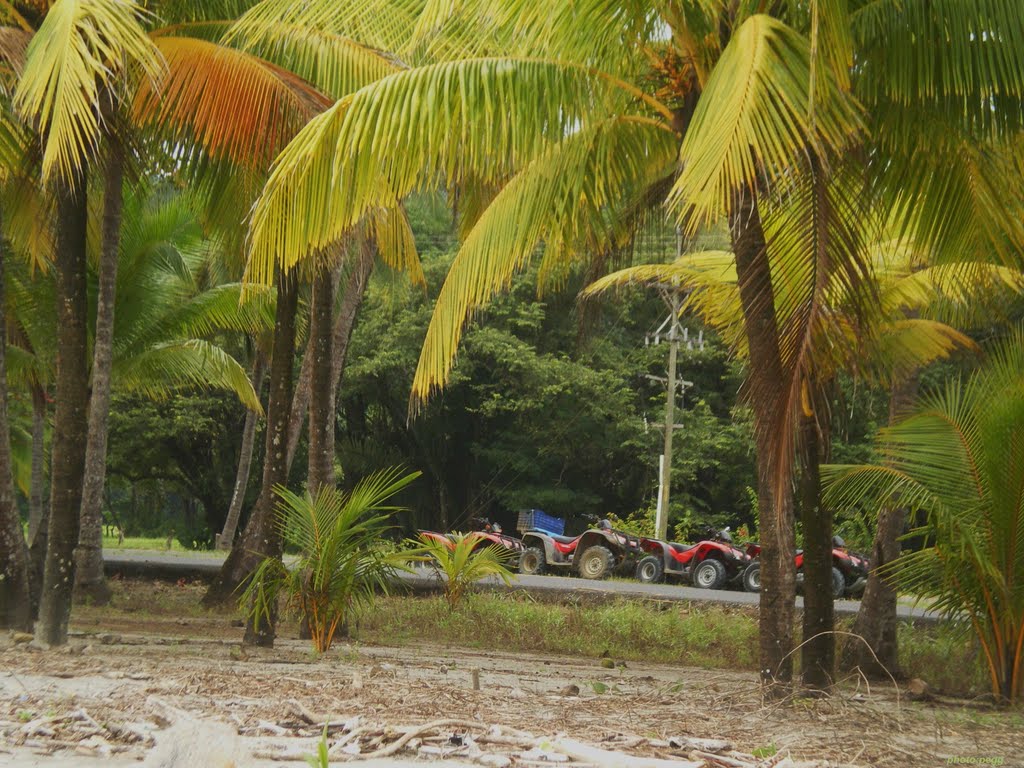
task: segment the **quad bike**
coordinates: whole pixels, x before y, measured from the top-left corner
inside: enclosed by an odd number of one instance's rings
[[[519,562],[519,573],[538,576],[550,568],[568,570],[575,569],[581,577],[589,579],[600,579],[629,564],[641,552],[639,538],[614,529],[607,520],[600,520],[596,526],[575,537],[556,535],[545,531],[533,530],[526,531],[523,536],[524,549]]]
[[[468,534],[474,536],[477,541],[473,549],[483,546],[496,545],[510,559],[518,558],[524,549],[523,542],[519,539],[504,533],[500,524],[492,522],[485,518],[473,519],[475,530]],[[420,530],[418,532],[421,537],[439,542],[449,549],[454,549],[455,545],[451,534],[445,534],[433,531]]]
[[[637,564],[634,576],[643,583],[656,583],[669,576],[690,580],[694,586],[709,589],[721,589],[728,583],[739,578],[750,559],[748,554],[734,547],[728,527],[695,544],[684,544],[649,538],[641,538],[641,547],[646,554]]]
[[[843,539],[834,535],[832,555],[832,595],[837,599],[847,595],[853,596],[862,594],[866,585],[868,572],[868,559],[858,554],[849,552]],[[761,546],[755,543],[748,546],[747,552],[753,559],[743,573],[743,586],[747,591],[756,592],[760,591],[760,563],[758,557]],[[804,555],[803,550],[796,550],[795,560],[797,589],[801,589],[804,579],[803,569]]]

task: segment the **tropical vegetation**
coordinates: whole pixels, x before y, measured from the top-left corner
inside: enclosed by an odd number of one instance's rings
[[[1024,335],[1019,329],[992,350],[984,366],[966,378],[950,378],[944,386],[923,397],[912,413],[878,433],[879,464],[861,466],[833,466],[829,468],[829,494],[837,505],[850,506],[867,503],[877,508],[893,498],[923,516],[914,532],[926,536],[927,545],[888,565],[902,589],[930,600],[933,607],[973,631],[980,646],[990,677],[992,694],[998,699],[1014,702],[1024,694],[1024,607],[1021,575],[1024,564],[1024,508],[1022,500],[1024,417]]]
[[[665,309],[649,285],[680,306],[693,333],[679,354],[684,380],[668,517],[682,535],[709,524],[754,526],[763,549],[758,664],[768,695],[786,695],[792,683],[796,541],[805,549],[802,682],[828,688],[837,676],[829,566],[834,531],[871,550],[874,568],[856,629],[883,674],[896,668],[895,590],[932,595],[951,616],[970,616],[1002,699],[1021,694],[1013,525],[1019,334],[1024,198],[1024,18],[1013,0],[311,0],[15,0],[0,2],[0,425],[0,621],[50,644],[66,643],[74,596],[104,601],[103,527],[231,550],[204,603],[244,602],[247,644],[273,644],[280,596],[322,649],[400,563],[382,539],[428,525],[457,530],[477,515],[514,523],[516,509],[542,507],[578,525],[590,513],[644,524],[655,504],[664,347],[657,343]],[[468,536],[436,559],[447,570],[452,608],[479,572],[505,573]],[[575,302],[586,286],[624,289],[617,303]],[[822,464],[861,466],[822,494]],[[921,445],[931,433],[964,449],[934,457]],[[901,555],[904,521],[916,519],[922,538]],[[378,469],[401,464],[423,471],[422,482]],[[1011,542],[985,539],[1002,525]],[[283,567],[290,547],[302,567]]]
[[[283,598],[285,608],[307,623],[314,648],[319,654],[329,650],[339,629],[357,616],[360,609],[371,602],[376,591],[386,592],[393,577],[399,570],[406,569],[409,555],[399,550],[382,546],[380,540],[388,528],[388,513],[395,508],[385,503],[419,474],[403,474],[397,470],[386,470],[361,480],[350,493],[343,493],[331,488],[319,489],[315,495],[299,496],[283,488],[277,490],[280,500],[276,521],[285,544],[297,549],[298,559],[286,567],[279,557],[266,557],[256,569],[239,600],[255,626],[276,622],[279,598]]]

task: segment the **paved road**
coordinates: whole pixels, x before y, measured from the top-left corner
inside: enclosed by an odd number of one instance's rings
[[[516,575],[514,589],[524,589],[531,592],[559,594],[576,597],[625,597],[682,602],[712,602],[724,604],[757,606],[758,594],[740,591],[700,589],[673,583],[651,584],[620,580],[591,581],[578,578],[552,575],[534,576]],[[107,571],[133,575],[169,578],[211,576],[218,572],[224,557],[221,553],[187,553],[134,550],[107,550],[104,555]],[[940,617],[934,612],[910,605],[902,604],[897,607],[898,617],[908,620],[936,621]],[[402,577],[414,589],[430,589],[436,585],[436,577],[427,569],[417,569],[417,574]],[[860,602],[852,600],[836,600],[835,607],[837,614],[857,614]],[[481,583],[498,590],[511,589],[494,577]],[[802,609],[802,598],[797,596],[797,607]]]

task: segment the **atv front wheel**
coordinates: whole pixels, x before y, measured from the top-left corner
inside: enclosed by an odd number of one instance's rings
[[[717,590],[723,588],[727,580],[727,572],[725,566],[719,561],[715,559],[706,559],[696,566],[693,573],[693,581],[694,585],[701,588]]]
[[[578,562],[578,571],[583,578],[596,580],[604,578],[610,574],[614,567],[615,562],[613,553],[606,547],[600,545],[596,545],[589,548],[583,553]]]
[[[529,575],[540,575],[544,573],[546,566],[546,557],[543,549],[536,547],[529,547],[523,551],[520,557],[518,570],[520,574]]]
[[[760,592],[760,571],[761,567],[759,562],[752,562],[747,566],[742,575],[742,581],[744,589],[749,592]]]
[[[637,565],[635,571],[635,578],[642,583],[656,583],[662,581],[664,573],[664,564],[662,558],[652,555],[648,555],[641,559]]]
[[[845,578],[840,570],[834,566],[831,569],[832,575],[832,594],[834,599],[839,599],[844,595],[846,588]]]

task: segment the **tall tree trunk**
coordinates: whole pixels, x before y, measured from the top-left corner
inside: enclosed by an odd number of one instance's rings
[[[821,495],[820,467],[828,437],[828,410],[823,407],[816,413],[804,414],[801,423],[801,517],[804,537],[803,582],[804,603],[803,618],[803,643],[801,647],[801,671],[803,683],[811,688],[826,689],[833,684],[835,663],[834,602],[832,591],[832,512],[823,505]]]
[[[32,624],[31,596],[28,563],[28,552],[14,495],[7,399],[6,344],[6,309],[4,279],[6,253],[0,253],[0,348],[0,628],[10,628],[31,632]]]
[[[315,495],[321,487],[334,486],[334,432],[335,410],[332,398],[333,388],[333,318],[335,282],[330,271],[323,268],[314,278],[312,288],[312,304],[309,348],[306,356],[312,356],[309,410],[308,492]]]
[[[252,540],[257,557],[281,558],[283,551],[282,535],[273,513],[273,488],[287,483],[288,476],[287,457],[287,434],[290,418],[292,391],[292,368],[295,349],[295,327],[298,288],[296,273],[286,274],[279,271],[277,278],[277,311],[268,403],[267,435],[262,490],[263,504],[255,512],[249,527],[254,529]],[[248,621],[243,641],[247,644],[270,647],[274,643],[277,616],[276,605],[271,605],[269,617],[264,622]]]
[[[343,299],[335,322],[333,340],[333,372],[335,391],[335,402],[338,384],[343,373],[349,345],[354,326],[366,289],[376,256],[376,250],[373,242],[365,242],[361,250],[359,259],[348,274]],[[287,443],[285,476],[289,475],[309,400],[312,360],[308,344],[293,395]],[[235,546],[218,576],[203,597],[203,604],[209,607],[221,604],[231,599],[235,590],[249,572],[241,563],[241,554],[234,554],[240,548]],[[253,509],[260,509],[264,504],[263,489]],[[243,534],[243,542],[250,540],[248,526]]]
[[[358,258],[349,271],[340,308],[335,324],[333,343],[333,360],[332,401],[337,403],[337,393],[347,360],[347,354],[358,313],[365,295],[376,258],[376,242],[364,238],[360,241]]]
[[[297,277],[294,273],[285,275],[279,272],[277,276],[277,304],[270,375],[263,471],[260,495],[238,545],[234,546],[203,599],[205,605],[217,605],[232,599],[237,589],[253,571],[264,556],[280,557],[282,544],[280,534],[274,520],[273,487],[287,483],[288,476],[287,455],[287,437],[292,401],[292,369],[295,350],[295,324],[298,292]],[[273,644],[274,630],[272,625],[257,632],[253,626],[246,627],[246,643]]]
[[[88,393],[87,349],[86,252],[88,211],[85,179],[80,177],[76,182],[62,182],[57,191],[57,234],[54,264],[57,306],[57,346],[54,425],[51,470],[51,497],[47,552],[39,619],[36,628],[37,639],[46,644],[59,645],[66,643],[74,583],[74,552],[77,542],[85,463],[85,451],[88,429]]]
[[[307,342],[300,367],[298,378],[295,384],[291,406],[291,421],[289,425],[287,439],[287,463],[290,472],[305,423],[311,394],[312,374],[312,365],[314,354],[314,342],[312,334]]]
[[[85,456],[85,478],[82,497],[78,546],[75,554],[76,562],[75,592],[80,597],[101,605],[108,603],[112,592],[105,580],[102,551],[102,510],[105,481],[110,402],[117,272],[120,250],[123,198],[124,148],[116,138],[110,138],[106,168],[97,307],[88,424],[88,437]]]
[[[792,656],[795,609],[795,578],[793,556],[793,502],[791,484],[776,482],[774,436],[771,432],[776,402],[765,395],[783,376],[770,267],[763,228],[759,214],[755,190],[748,188],[737,192],[730,211],[731,239],[736,261],[738,283],[750,355],[747,389],[754,418],[760,518],[761,580],[759,623],[759,662],[765,695],[771,698],[787,695],[792,677]]]
[[[218,539],[218,549],[228,550],[232,548],[248,485],[254,447],[258,414],[252,410],[246,412],[239,458],[232,498],[227,517],[222,531]],[[265,370],[265,365],[261,354],[257,353],[252,375],[253,386],[258,398],[262,389]]]
[[[869,678],[886,680],[900,675],[897,634],[897,594],[890,580],[881,576],[878,570],[900,557],[901,547],[899,539],[904,529],[907,510],[895,499],[880,511],[876,532],[872,547],[868,580],[852,632],[862,638],[864,642],[853,639],[846,644],[842,661],[845,668],[857,667]],[[915,403],[920,377],[915,373],[903,381],[894,383],[890,391],[889,424],[894,424]]]
[[[37,382],[31,386],[33,413],[30,495],[29,502],[30,515],[29,520],[29,576],[33,619],[38,617],[45,560],[49,514],[48,501],[45,497],[45,431],[47,415],[46,392]]]

